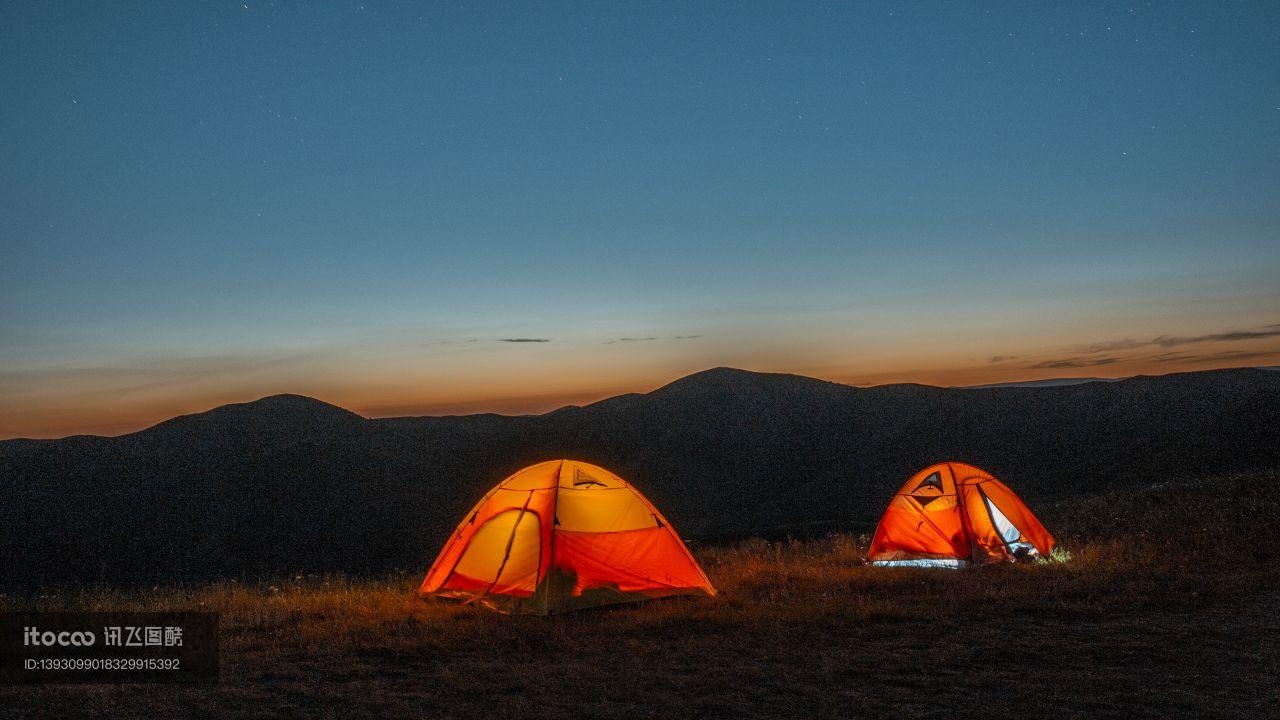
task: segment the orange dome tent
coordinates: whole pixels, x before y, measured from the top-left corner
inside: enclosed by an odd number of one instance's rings
[[[640,492],[619,477],[598,466],[570,460],[554,460],[530,466],[506,478],[480,500],[455,531],[428,572],[419,590],[420,595],[464,599],[505,611],[547,614],[592,606],[677,595],[715,595],[715,590],[672,527]]]
[[[970,465],[950,462],[931,465],[910,478],[892,499],[875,532],[868,555],[873,564],[881,566],[959,567],[964,565],[1015,561],[1024,557],[1048,556],[1055,540],[1015,493],[989,473]]]

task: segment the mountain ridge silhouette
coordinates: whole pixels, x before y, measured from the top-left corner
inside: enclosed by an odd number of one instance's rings
[[[365,572],[426,567],[457,520],[491,486],[519,468],[546,459],[569,456],[606,466],[640,487],[688,540],[870,530],[894,489],[915,470],[942,459],[967,461],[997,474],[1029,502],[1179,477],[1200,477],[1280,466],[1280,374],[1271,369],[1218,370],[1045,387],[947,388],[908,384],[858,388],[802,376],[717,368],[675,380],[649,393],[629,394],[537,415],[369,418],[304,395],[277,395],[177,417],[125,436],[0,441],[0,551],[13,559],[0,584],[22,586],[47,582],[192,580],[289,572]]]

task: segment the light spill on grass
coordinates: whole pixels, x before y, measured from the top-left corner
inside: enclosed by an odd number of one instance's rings
[[[610,622],[617,616],[634,623],[679,616],[744,620],[762,617],[810,617],[832,614],[851,619],[889,618],[912,614],[921,602],[941,601],[952,607],[978,606],[998,599],[1002,613],[1024,600],[1037,608],[1053,602],[1058,590],[1071,598],[1094,592],[1107,593],[1160,578],[1204,583],[1206,571],[1218,563],[1253,564],[1274,558],[1274,544],[1240,543],[1240,537],[1266,537],[1280,506],[1258,487],[1276,478],[1243,477],[1180,485],[1174,493],[1161,486],[1052,504],[1041,513],[1058,534],[1059,544],[1049,563],[952,571],[873,568],[862,565],[870,537],[837,535],[818,540],[770,542],[754,539],[733,546],[701,548],[695,553],[720,593],[715,599],[682,599],[580,615],[587,623]],[[421,577],[415,572],[369,579],[307,576],[256,584],[224,582],[201,586],[122,590],[102,586],[21,597],[0,597],[3,607],[45,610],[201,610],[219,612],[229,634],[272,635],[292,629],[297,639],[375,636],[401,625],[447,632],[461,623],[489,623],[487,612],[446,602],[424,602],[413,594]]]
[[[841,535],[808,542],[748,542],[696,551],[720,595],[707,599],[685,598],[545,618],[495,615],[477,608],[416,598],[419,571],[380,578],[304,577],[254,585],[227,582],[191,588],[93,589],[3,600],[7,608],[114,610],[206,609],[222,614],[222,682],[212,688],[0,688],[0,715],[18,715],[37,706],[54,715],[177,717],[202,714],[349,716],[362,714],[444,716],[502,713],[520,717],[646,716],[807,717],[843,714],[987,717],[1015,712],[1091,717],[1101,708],[1127,707],[1140,714],[1249,715],[1266,705],[1271,667],[1280,659],[1264,625],[1277,593],[1277,502],[1268,490],[1276,476],[1184,484],[1175,493],[1158,487],[1048,504],[1039,513],[1070,554],[1070,561],[952,571],[872,568],[860,564],[869,538]]]

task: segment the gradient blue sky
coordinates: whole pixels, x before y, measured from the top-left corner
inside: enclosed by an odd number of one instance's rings
[[[713,364],[798,372],[854,383],[914,381],[954,384],[1280,363],[1280,3],[734,3],[430,4],[368,3],[5,3],[0,24],[0,437],[132,430],[173,414],[277,392],[304,392],[371,414],[541,410],[661,383]]]

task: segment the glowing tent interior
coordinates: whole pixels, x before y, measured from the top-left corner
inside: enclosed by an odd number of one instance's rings
[[[530,466],[511,475],[486,494],[453,533],[418,589],[421,595],[462,599],[503,611],[548,614],[592,606],[678,595],[715,595],[715,589],[670,525],[639,491],[621,478],[598,466],[570,460],[554,460]]]
[[[892,499],[877,527],[867,557],[876,566],[960,567],[965,565],[1015,561],[1050,555],[1055,540],[1016,494],[986,471],[964,463],[946,462],[927,467],[910,478]]]

